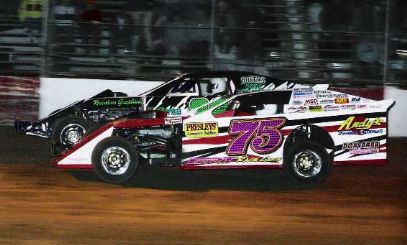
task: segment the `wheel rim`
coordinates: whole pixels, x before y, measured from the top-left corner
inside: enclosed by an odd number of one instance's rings
[[[60,138],[60,142],[64,145],[72,146],[73,145],[77,143],[81,140],[83,136],[86,132],[86,130],[82,125],[78,124],[68,124],[68,125],[64,127],[61,131]]]
[[[322,160],[320,156],[315,152],[311,150],[306,150],[300,152],[295,155],[292,163],[296,174],[303,178],[311,178],[317,175],[321,172],[322,164]]]
[[[112,147],[107,148],[102,152],[101,156],[101,160],[102,166],[105,172],[111,175],[121,175],[125,173],[128,169],[130,164],[130,155],[127,150],[121,147],[112,146]]]

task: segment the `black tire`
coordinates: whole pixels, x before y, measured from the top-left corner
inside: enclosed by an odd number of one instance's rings
[[[331,158],[327,152],[322,146],[315,142],[307,140],[297,143],[293,145],[287,150],[283,165],[285,170],[290,177],[295,180],[301,183],[306,184],[316,184],[322,182],[327,176],[330,171],[332,162]]]
[[[96,125],[92,122],[83,118],[75,116],[68,116],[60,119],[55,122],[53,127],[52,142],[54,144],[63,150],[70,148],[75,144],[87,134],[95,129]]]
[[[120,184],[126,182],[133,177],[138,167],[138,153],[134,146],[130,142],[125,139],[118,137],[110,137],[103,140],[97,144],[92,153],[92,161],[93,169],[96,175],[101,179],[107,182],[115,184]]]

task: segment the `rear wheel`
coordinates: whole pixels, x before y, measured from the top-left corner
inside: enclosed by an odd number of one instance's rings
[[[124,139],[119,137],[111,137],[103,140],[97,144],[92,153],[92,163],[94,171],[97,176],[103,180],[107,182],[116,184],[123,183],[127,182],[130,178],[132,178],[136,171],[138,166],[138,153],[134,146],[131,143]]]
[[[330,170],[331,166],[331,160],[326,150],[321,146],[317,143],[312,141],[302,141],[291,146],[287,151],[286,156],[284,160],[284,168],[290,177],[302,183],[309,184],[313,184],[318,183],[324,180],[328,174]]]

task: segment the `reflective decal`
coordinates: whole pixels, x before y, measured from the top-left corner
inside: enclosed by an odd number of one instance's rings
[[[188,107],[189,110],[193,110],[202,106],[209,103],[209,100],[206,98],[201,97],[199,98],[194,98],[190,100]],[[198,112],[206,111],[208,108],[206,107],[202,107]]]
[[[221,164],[240,163],[250,163],[254,162],[269,163],[277,163],[282,161],[282,157],[260,156],[238,156],[236,157],[214,157],[196,158],[188,160],[185,164],[189,165],[193,165],[214,164]]]
[[[279,147],[282,142],[283,138],[280,128],[285,124],[286,120],[285,118],[268,118],[270,119],[248,120],[232,120],[229,129],[228,133],[233,137],[227,148],[226,153],[228,155],[245,155],[247,152],[249,146],[255,153],[262,154],[268,154],[275,151]]]
[[[197,108],[201,108],[197,110],[197,114],[205,112],[215,107],[216,107],[222,103],[226,100],[226,98],[218,97],[211,99],[210,101],[206,98],[201,97],[203,98],[193,98],[189,103],[189,110],[193,110]],[[216,115],[225,112],[228,106],[228,104],[226,103],[213,110],[213,115]]]

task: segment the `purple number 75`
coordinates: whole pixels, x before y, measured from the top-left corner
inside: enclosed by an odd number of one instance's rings
[[[227,148],[226,153],[229,155],[246,155],[249,145],[252,150],[256,153],[261,154],[268,154],[276,150],[283,140],[283,136],[280,130],[281,127],[285,124],[286,120],[285,118],[267,118],[269,119],[249,120],[232,120],[230,126],[229,131],[229,135],[233,136],[233,137]]]

